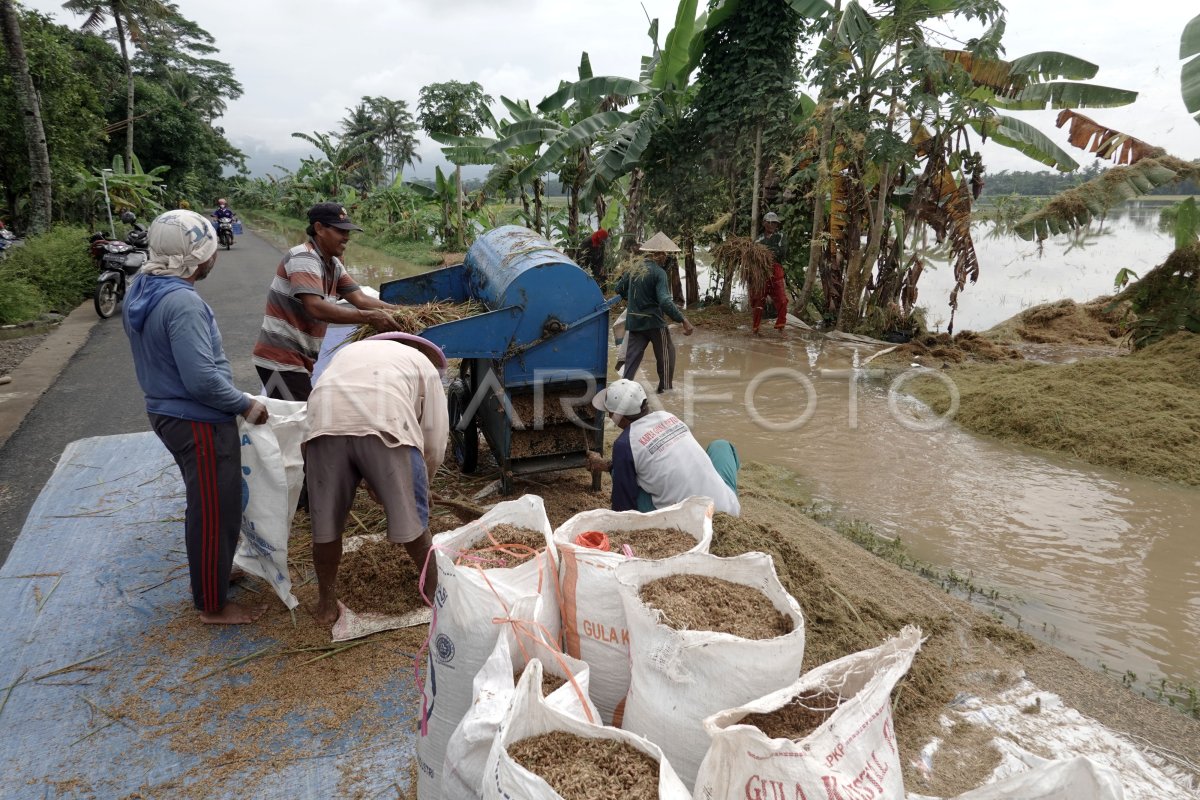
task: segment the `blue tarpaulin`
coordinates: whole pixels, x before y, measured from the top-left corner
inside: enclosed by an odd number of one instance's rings
[[[412,678],[412,655],[388,640],[371,643],[390,661],[370,685],[371,719],[338,722],[320,705],[285,708],[252,702],[234,714],[212,715],[199,738],[182,745],[180,718],[194,721],[220,690],[248,682],[236,659],[280,647],[267,626],[201,626],[191,606],[183,539],[183,489],[175,463],[151,432],[80,440],[69,445],[33,507],[0,575],[0,798],[248,797],[265,798],[396,797],[407,790],[415,740],[411,717],[420,700]],[[271,734],[251,749],[216,725],[236,725],[240,716],[245,725],[271,716]],[[263,595],[234,594],[240,601],[269,602],[277,618],[283,606],[262,583]],[[295,624],[312,627],[315,622],[298,608]],[[321,664],[322,669],[337,670],[336,657]],[[132,714],[134,708],[153,708],[154,714]],[[166,663],[150,682],[145,674]]]

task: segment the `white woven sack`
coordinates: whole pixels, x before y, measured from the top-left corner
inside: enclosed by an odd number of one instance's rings
[[[896,742],[891,711],[891,690],[906,673],[922,641],[920,629],[910,625],[878,647],[853,654],[815,668],[785,688],[739,706],[713,714],[704,721],[704,729],[711,742],[696,781],[696,796],[715,799],[754,796],[754,790],[768,797],[775,786],[786,786],[788,797],[870,797],[874,800],[905,800],[899,749]],[[793,698],[826,690],[842,697],[832,715],[812,733],[799,740],[769,738],[756,727],[739,723],[749,713],[771,713],[788,704]]]
[[[599,713],[588,696],[589,669],[585,663],[561,653],[555,643],[548,643],[534,619],[543,600],[539,597],[521,598],[512,605],[513,621],[503,625],[493,652],[473,680],[473,703],[449,739],[444,762],[442,786],[443,797],[476,800],[482,796],[484,772],[489,754],[501,721],[511,702],[515,691],[514,673],[520,672],[535,659],[541,663],[544,672],[568,680],[565,684],[549,694],[545,703],[570,715],[595,724],[599,722]]]
[[[612,739],[626,743],[649,756],[659,763],[658,797],[662,800],[691,800],[692,795],[680,780],[659,747],[640,736],[615,728],[589,724],[550,705],[541,695],[542,671],[540,661],[531,661],[517,685],[512,702],[504,718],[489,755],[485,772],[483,797],[488,800],[561,800],[561,796],[552,790],[542,778],[524,769],[508,756],[507,747],[523,739],[554,731],[565,731],[585,738]]]
[[[621,706],[629,687],[629,649],[625,613],[617,591],[615,567],[629,558],[622,552],[605,552],[573,544],[577,535],[589,531],[625,531],[658,528],[678,528],[696,538],[696,546],[688,552],[707,553],[711,544],[713,504],[707,497],[691,497],[680,503],[647,513],[600,510],[583,512],[571,518],[553,532],[560,562],[560,582],[564,648],[567,653],[588,662],[591,667],[591,694],[605,723],[621,726]]]
[[[301,447],[308,430],[306,403],[262,397],[254,397],[268,409],[268,421],[261,425],[250,424],[238,416],[242,480],[242,512],[241,533],[233,562],[248,573],[267,580],[288,609],[295,608],[299,601],[292,595],[287,556],[287,546],[292,520],[304,481],[304,465]]]
[[[622,726],[659,744],[686,785],[692,785],[709,744],[702,722],[716,711],[737,706],[791,684],[800,674],[804,651],[805,627],[800,607],[779,582],[771,556],[753,551],[730,559],[706,554],[686,554],[658,561],[630,561],[618,566],[616,574],[629,628],[631,645],[631,681]],[[662,613],[643,604],[638,591],[648,582],[678,574],[693,574],[719,578],[757,590],[769,598],[775,608],[793,622],[792,632],[767,640],[751,640],[724,633],[698,630],[675,630],[658,622]]]
[[[1083,755],[1070,759],[1050,761],[1027,772],[1017,774],[957,796],[954,800],[1052,800],[1124,800],[1125,795],[1120,776],[1110,769],[1097,764]]]
[[[331,630],[331,641],[336,642],[348,641],[380,632],[431,623],[431,610],[423,605],[418,606],[402,614],[387,614],[372,612],[356,612],[338,600],[339,615]],[[385,540],[384,534],[366,534],[348,537],[344,541],[344,552],[353,552],[369,542]],[[399,549],[403,545],[393,544]]]
[[[556,561],[550,526],[541,497],[526,495],[516,500],[498,503],[480,519],[459,528],[433,537],[439,584],[435,596],[428,655],[422,689],[423,696],[417,747],[419,800],[441,799],[441,777],[447,742],[471,704],[473,679],[493,650],[501,628],[493,620],[510,618],[514,602],[523,597],[544,596],[536,621],[546,629],[551,640],[558,638],[560,627],[555,589]],[[543,531],[547,543],[545,552],[512,568],[483,569],[454,563],[460,551],[489,544],[488,529],[499,524],[507,524]]]

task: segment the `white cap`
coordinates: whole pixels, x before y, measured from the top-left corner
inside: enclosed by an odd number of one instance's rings
[[[763,219],[764,223],[771,222],[778,223],[782,222],[780,218],[775,212],[769,212],[765,214]]]
[[[638,413],[647,399],[646,392],[640,384],[632,380],[620,379],[608,385],[606,389],[600,391],[592,398],[592,404],[594,408],[623,416],[630,416]]]

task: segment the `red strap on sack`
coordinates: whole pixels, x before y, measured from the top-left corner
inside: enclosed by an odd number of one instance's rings
[[[610,550],[610,545],[608,537],[604,532],[598,531],[586,531],[575,536],[575,544],[585,547],[606,552]]]

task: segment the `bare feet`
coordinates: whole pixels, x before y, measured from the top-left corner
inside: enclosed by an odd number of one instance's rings
[[[324,627],[332,627],[337,621],[340,616],[340,610],[335,599],[330,599],[328,602],[321,600],[312,614],[317,623]]]
[[[267,609],[267,605],[244,606],[234,602],[227,602],[223,608],[216,612],[200,612],[200,620],[206,624],[249,624],[260,618]]]

